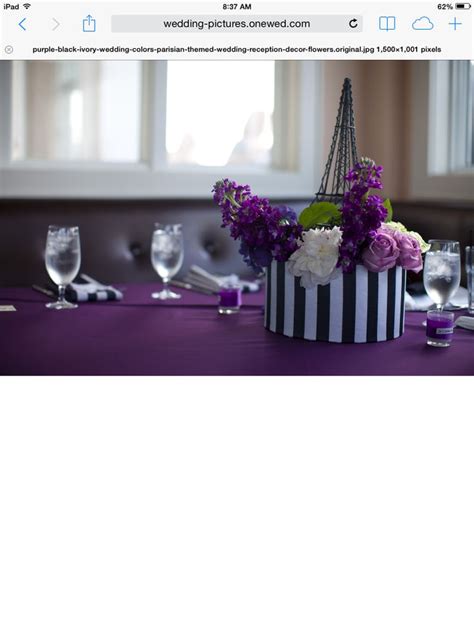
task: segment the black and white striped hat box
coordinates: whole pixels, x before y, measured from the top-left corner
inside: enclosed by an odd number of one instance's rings
[[[290,337],[339,343],[356,343],[377,342],[395,339],[403,334],[405,321],[405,305],[406,271],[398,266],[381,273],[374,273],[359,265],[353,273],[343,274],[327,285],[308,290],[300,286],[300,279],[289,274],[286,263],[273,262],[266,271],[265,327],[271,331]]]

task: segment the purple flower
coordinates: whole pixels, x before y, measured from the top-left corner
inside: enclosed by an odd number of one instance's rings
[[[351,182],[351,189],[345,193],[341,210],[342,219],[341,226],[343,236],[340,248],[340,254],[338,265],[346,272],[352,272],[360,261],[362,251],[376,234],[378,230],[387,217],[387,210],[383,205],[382,197],[370,193],[371,189],[382,189],[381,176],[384,168],[376,165],[373,161],[363,157],[346,176],[347,181]]]
[[[295,211],[289,207],[287,206],[282,205],[282,206],[275,207],[275,210],[279,211],[284,219],[286,219],[290,221],[291,222],[296,222],[297,220],[297,215]]]
[[[372,239],[369,245],[363,251],[361,257],[363,264],[369,271],[377,273],[386,271],[396,265],[400,252],[394,235],[387,230],[380,230]]]
[[[418,273],[423,267],[422,254],[420,244],[415,237],[405,232],[393,231],[393,234],[400,252],[398,262],[398,264],[406,270],[410,270]]]
[[[285,262],[298,247],[298,240],[302,233],[302,227],[298,224],[296,214],[293,210],[285,206],[277,207],[272,207],[268,199],[253,196],[248,185],[242,186],[228,179],[224,179],[216,183],[213,189],[215,203],[220,206],[222,213],[222,227],[229,227],[232,238],[241,241],[240,251],[246,263],[250,265],[256,273],[262,272],[264,267],[268,266],[274,260]]]
[[[272,261],[272,255],[270,251],[262,247],[250,248],[246,243],[242,242],[238,251],[243,257],[245,263],[251,267],[257,274],[261,272],[262,268],[268,267]]]

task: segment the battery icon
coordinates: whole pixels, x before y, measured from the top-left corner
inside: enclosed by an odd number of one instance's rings
[[[471,4],[469,3],[456,3],[455,6],[456,9],[461,10],[467,10],[471,9]]]

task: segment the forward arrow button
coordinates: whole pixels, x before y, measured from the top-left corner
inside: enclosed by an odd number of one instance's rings
[[[60,25],[59,21],[58,21],[54,18],[52,18],[54,23],[55,23],[54,27],[52,29],[54,32]]]

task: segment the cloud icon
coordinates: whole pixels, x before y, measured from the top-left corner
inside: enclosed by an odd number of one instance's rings
[[[417,19],[413,22],[412,27],[415,30],[432,30],[434,29],[434,25],[432,21],[426,16],[424,16]]]

